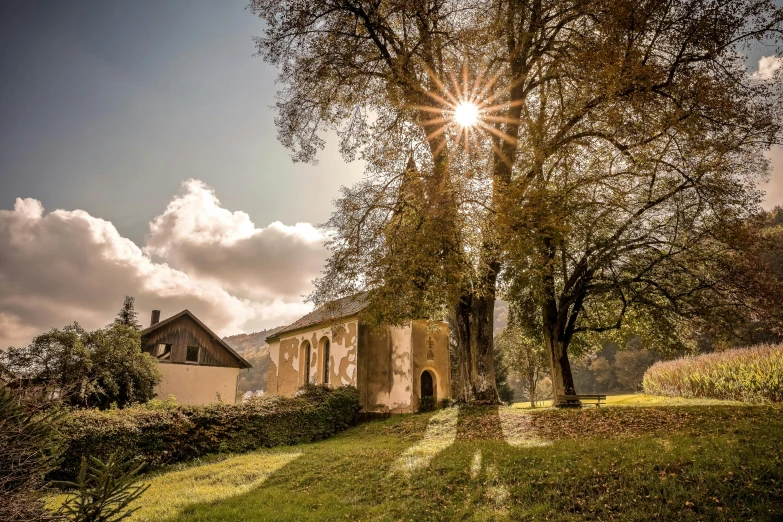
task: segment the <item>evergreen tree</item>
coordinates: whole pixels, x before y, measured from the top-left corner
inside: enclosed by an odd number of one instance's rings
[[[135,310],[134,305],[134,297],[130,296],[125,296],[123,305],[114,322],[115,325],[122,325],[129,326],[137,330],[141,330],[141,325],[137,318],[138,314]]]

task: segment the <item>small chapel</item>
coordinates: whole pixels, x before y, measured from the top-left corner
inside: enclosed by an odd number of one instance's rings
[[[361,321],[361,313],[369,304],[367,293],[361,293],[327,303],[267,338],[271,360],[267,382],[267,392],[292,397],[305,383],[324,384],[334,387],[349,385],[358,387],[362,411],[399,413],[418,411],[420,398],[431,397],[437,401],[451,397],[449,341],[448,323],[423,320],[413,320],[401,326],[372,327]]]

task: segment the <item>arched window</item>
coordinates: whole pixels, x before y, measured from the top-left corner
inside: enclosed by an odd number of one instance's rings
[[[302,345],[302,347],[304,358],[304,374],[303,384],[306,384],[310,382],[310,377],[311,355],[311,346],[309,342],[305,341]]]
[[[323,338],[322,341],[323,365],[323,383],[328,384],[330,380],[330,342],[328,338]]]
[[[435,397],[435,379],[432,373],[428,370],[424,370],[421,375],[420,388],[420,394],[421,398],[428,397]]]

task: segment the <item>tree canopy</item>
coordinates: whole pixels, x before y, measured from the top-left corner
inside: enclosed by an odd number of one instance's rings
[[[554,394],[575,393],[567,354],[598,332],[603,335],[625,328],[662,344],[681,345],[698,322],[727,326],[737,313],[759,314],[774,308],[775,286],[752,253],[759,237],[750,223],[761,199],[755,183],[769,173],[764,151],[781,139],[781,81],[757,79],[747,71],[741,50],[759,40],[780,46],[782,11],[767,0],[738,0],[715,4],[698,0],[446,1],[328,2],[255,0],[250,8],[267,21],[266,35],[258,40],[259,52],[281,70],[277,121],[281,142],[293,151],[294,160],[310,161],[324,145],[323,132],[334,130],[345,158],[362,157],[369,164],[365,181],[345,191],[328,226],[335,230],[331,259],[313,297],[318,303],[363,288],[373,289],[371,315],[381,322],[400,322],[407,318],[448,314],[458,339],[460,399],[495,400],[491,308],[499,285],[509,298],[532,310],[549,354]],[[461,126],[454,115],[463,104],[474,104],[479,114],[476,126]]]
[[[34,338],[29,346],[12,348],[0,353],[0,370],[18,389],[45,390],[69,404],[77,406],[108,408],[114,405],[121,407],[150,400],[155,397],[154,388],[162,379],[157,361],[150,355],[142,352],[140,331],[136,327],[116,322],[92,332],[85,331],[77,322],[60,329],[55,328]]]

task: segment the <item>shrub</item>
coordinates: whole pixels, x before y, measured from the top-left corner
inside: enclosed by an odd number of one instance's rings
[[[436,401],[434,397],[428,396],[430,397],[421,397],[419,400],[419,405],[418,412],[427,412],[435,410],[436,406]]]
[[[643,385],[644,393],[656,395],[710,398],[751,402],[783,402],[783,345],[774,346],[764,345],[748,349],[737,349],[657,363],[647,370],[644,376]]]
[[[62,415],[50,410],[43,409],[48,405],[42,399],[35,403],[25,402],[17,395],[5,387],[0,387],[0,521],[13,521],[44,520],[47,515],[41,498],[45,475],[54,468],[61,449],[61,438],[57,429],[58,423]]]
[[[359,407],[358,391],[350,386],[333,389],[323,386],[313,386],[301,391],[295,398],[272,396],[256,397],[238,405],[220,404],[201,406],[176,406],[159,401],[149,405],[131,407],[121,410],[83,410],[72,413],[64,422],[63,430],[68,440],[62,465],[53,478],[72,479],[78,474],[82,456],[106,459],[119,448],[138,462],[151,467],[187,460],[210,453],[225,452],[242,452],[258,448],[295,444],[323,439],[354,424]]]

